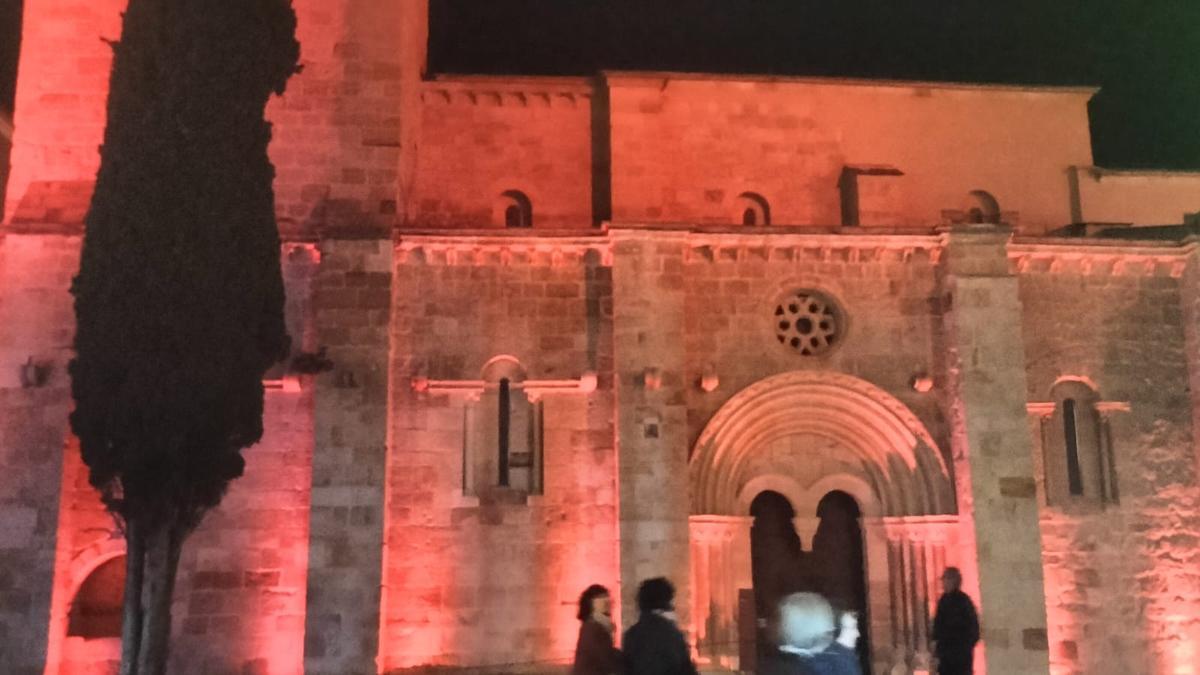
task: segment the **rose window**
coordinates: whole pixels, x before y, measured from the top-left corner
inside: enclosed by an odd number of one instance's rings
[[[830,298],[818,292],[800,289],[781,298],[774,311],[775,333],[779,342],[803,355],[816,355],[828,351],[842,337],[843,323],[840,310]]]

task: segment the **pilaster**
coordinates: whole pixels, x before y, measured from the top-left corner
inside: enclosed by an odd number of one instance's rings
[[[389,329],[392,271],[392,246],[389,240],[372,240],[328,240],[321,243],[322,261],[316,282],[314,298],[318,343],[326,348],[335,368],[316,379],[315,408],[315,443],[313,460],[304,670],[308,673],[375,674],[379,642],[383,547],[383,515],[389,390]]]
[[[952,429],[952,446],[966,591],[979,601],[983,638],[983,659],[976,672],[1034,674],[1048,672],[1045,601],[1032,447],[1026,415],[1026,369],[1021,330],[1021,309],[1016,278],[1009,270],[1007,247],[1011,233],[1007,228],[991,225],[958,226],[946,233],[940,280],[947,383],[946,406]]]
[[[684,326],[684,239],[674,234],[617,230],[611,232],[613,251],[614,346],[619,490],[619,524],[622,626],[628,627],[636,618],[636,589],[641,580],[657,576],[667,576],[677,588],[676,604],[682,626],[688,626],[689,596],[688,454],[685,399]]]
[[[74,316],[69,282],[77,270],[81,238],[76,236],[0,233],[0,469],[6,477],[0,481],[0,663],[5,673],[41,673],[47,658],[63,457],[71,400],[67,365],[73,354]]]

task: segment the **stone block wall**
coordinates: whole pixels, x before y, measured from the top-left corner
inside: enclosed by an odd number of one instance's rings
[[[592,85],[585,80],[542,78],[440,78],[425,84],[422,91],[421,134],[417,162],[414,214],[408,223],[414,227],[489,228],[503,225],[503,209],[496,206],[503,192],[513,190],[522,192],[532,203],[532,226],[537,229],[589,229],[592,224],[591,172],[592,168]]]
[[[48,235],[7,235],[0,235],[0,463],[5,477],[0,482],[0,660],[14,673],[41,673],[47,647],[49,616],[54,569],[62,459],[70,403],[67,371],[74,323],[69,283],[78,265],[79,238]],[[45,380],[29,379],[24,367],[28,362],[43,373]]]
[[[636,619],[636,585],[649,577],[666,576],[677,589],[676,606],[682,628],[690,627],[689,509],[687,414],[687,372],[683,344],[687,312],[685,260],[686,240],[677,234],[655,234],[630,230],[613,232],[614,374],[616,381],[616,438],[618,446],[622,604],[622,620],[627,627]]]
[[[171,672],[186,673],[238,672],[284,675],[300,672],[303,667],[309,537],[310,486],[313,462],[313,391],[309,388],[299,392],[268,391],[264,413],[264,436],[261,442],[243,452],[248,466],[245,475],[234,482],[221,504],[185,544],[175,596]]]
[[[1011,232],[991,225],[961,226],[947,233],[939,287],[945,343],[943,355],[947,385],[944,400],[950,425],[961,539],[969,553],[963,566],[964,590],[979,602],[982,641],[977,650],[978,668],[992,673],[1048,673],[1047,622],[1031,442],[1027,434],[1025,357],[1018,280],[1010,272],[1006,249]]]
[[[416,132],[415,98],[424,60],[425,0],[397,2],[298,0],[295,4],[303,70],[290,80],[285,95],[271,100],[267,117],[275,126],[270,152],[276,171],[276,203],[282,231],[308,234],[327,228],[343,231],[369,230],[384,233],[403,210],[398,190],[401,152],[409,135]]]
[[[397,260],[393,331],[392,431],[389,451],[382,670],[428,665],[482,666],[508,664],[521,669],[544,668],[570,660],[578,629],[574,614],[579,593],[591,583],[602,583],[617,593],[616,465],[612,420],[612,283],[602,244],[576,240],[529,245],[528,240],[447,239],[404,237]],[[600,373],[595,391],[545,392],[541,397],[544,494],[498,487],[490,474],[464,490],[464,454],[496,452],[494,418],[480,400],[482,370],[496,356],[515,357],[524,373],[523,383],[575,380],[587,372]],[[457,385],[473,389],[473,393],[448,391]]]
[[[102,141],[112,52],[105,40],[116,40],[120,33],[120,13],[126,4],[125,0],[33,0],[24,4],[23,32],[13,119],[14,131],[11,170],[2,222],[8,219],[35,182],[93,182],[99,163],[98,147]]]
[[[311,501],[308,551],[307,606],[305,617],[304,669],[309,673],[375,673],[378,649],[383,530],[384,482],[389,391],[389,324],[391,320],[392,248],[388,240],[322,240],[320,269],[315,280],[313,299],[318,343],[324,347],[335,368],[316,377]]]
[[[222,504],[205,518],[200,528],[185,542],[173,606],[172,673],[222,672],[297,673],[302,651],[308,535],[308,499],[312,446],[312,391],[307,390],[270,390],[266,394],[263,441],[245,451],[246,475],[233,482]],[[68,636],[68,616],[80,586],[99,565],[125,552],[124,540],[89,483],[77,444],[69,434],[66,413],[71,401],[65,371],[74,324],[67,287],[77,264],[78,237],[8,235],[4,241],[22,254],[25,284],[37,280],[30,267],[55,276],[56,291],[51,296],[22,294],[14,282],[0,298],[0,306],[21,307],[25,321],[5,325],[36,328],[45,336],[59,335],[61,354],[54,370],[62,385],[56,388],[3,390],[14,393],[36,392],[51,397],[42,404],[53,419],[0,408],[0,418],[9,424],[24,419],[27,427],[0,439],[0,449],[34,453],[46,462],[62,457],[61,481],[55,473],[57,501],[49,516],[50,565],[29,567],[46,576],[25,586],[54,588],[43,604],[33,603],[28,627],[43,631],[41,647],[30,646],[29,657],[48,673],[114,672],[119,655],[119,639],[86,640]],[[298,349],[311,349],[311,335],[307,336],[307,287],[314,260],[306,255],[285,255],[285,276],[289,298],[289,331],[295,334]],[[41,449],[27,420],[48,421]],[[23,471],[32,477],[37,466],[28,456]],[[54,319],[53,327],[35,321],[39,316]],[[29,247],[40,241],[41,256]]]
[[[847,237],[800,236],[771,240],[739,235],[693,235],[685,264],[687,297],[684,338],[689,446],[694,443],[711,416],[736,393],[767,376],[794,370],[830,370],[862,378],[894,396],[912,410],[940,444],[947,440],[941,410],[935,394],[913,391],[913,377],[934,375],[938,341],[934,310],[936,241],[930,238],[897,238],[891,243]],[[774,309],[785,293],[801,289],[823,291],[836,301],[846,317],[846,328],[831,351],[820,356],[803,356],[777,341]],[[719,387],[705,393],[698,384],[706,367],[719,376]]]
[[[276,202],[282,231],[288,235],[310,235],[321,228],[383,230],[399,216],[400,149],[417,131],[418,82],[424,65],[426,4],[423,0],[396,2],[298,0],[295,4],[303,70],[290,80],[285,96],[271,99],[267,114],[275,129],[270,155],[277,171]],[[125,0],[76,1],[37,0],[26,3],[15,110],[11,179],[8,186],[5,213],[10,217],[22,201],[78,183],[88,193],[99,164],[98,148],[102,140],[112,52],[105,40],[118,40]],[[414,121],[402,130],[401,119]]]
[[[308,511],[312,441],[312,392],[274,392],[267,393],[263,441],[246,451],[247,473],[232,483],[224,500],[185,542],[172,609],[171,673],[243,672],[286,675],[302,671],[308,535]],[[120,654],[119,638],[86,639],[68,635],[69,616],[81,584],[103,563],[125,553],[125,541],[88,481],[77,443],[68,441],[65,451],[52,601],[49,614],[49,648],[38,657],[46,659],[46,673],[115,673]]]
[[[1078,378],[1096,389],[1107,421],[1108,448],[1114,460],[1116,500],[1105,504],[1046,505],[1044,489],[1039,492],[1052,672],[1100,674],[1135,672],[1185,672],[1200,659],[1200,585],[1194,573],[1200,561],[1200,493],[1196,474],[1193,399],[1189,394],[1189,343],[1185,337],[1186,305],[1196,301],[1185,270],[1187,252],[1168,246],[1134,261],[1111,247],[1064,246],[1025,251],[1019,257],[1024,346],[1028,356],[1028,400],[1048,401],[1051,387],[1062,378]],[[1041,434],[1062,434],[1058,426],[1041,429],[1031,414],[1035,459],[1042,464]]]
[[[68,635],[69,615],[79,588],[93,571],[105,562],[123,555],[125,543],[112,518],[104,508],[97,492],[88,481],[88,470],[81,457],[78,442],[68,431],[64,445],[62,476],[56,525],[57,532],[53,579],[53,592],[49,612],[48,648],[45,653],[46,671],[53,674],[94,671],[115,672],[119,666],[120,638],[87,639]]]

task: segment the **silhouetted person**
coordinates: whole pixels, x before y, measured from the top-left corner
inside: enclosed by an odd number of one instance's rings
[[[830,660],[835,661],[838,674],[855,675],[862,675],[862,667],[857,650],[857,644],[861,636],[857,612],[846,611],[839,614],[839,628],[836,639],[830,646],[827,651]]]
[[[626,675],[697,675],[697,670],[690,657],[690,651],[683,633],[676,624],[673,602],[675,589],[667,579],[659,577],[643,581],[638,590],[637,601],[640,616],[637,622],[625,632],[622,643]]]
[[[764,660],[758,675],[862,675],[852,651],[835,650],[834,636],[836,631],[832,607],[823,596],[813,593],[795,593],[784,598],[779,607],[778,630],[778,649]]]
[[[935,641],[934,650],[938,660],[938,675],[972,675],[974,648],[979,639],[979,625],[976,609],[970,598],[961,591],[962,573],[955,567],[947,567],[942,574],[943,593],[938,602],[931,638]]]
[[[623,665],[620,651],[615,648],[613,636],[614,627],[611,617],[611,596],[604,586],[594,584],[588,587],[581,595],[577,617],[581,623],[571,675],[618,675],[622,670]]]

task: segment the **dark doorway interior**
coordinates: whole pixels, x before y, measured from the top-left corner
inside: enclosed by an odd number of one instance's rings
[[[838,612],[857,611],[861,635],[857,648],[865,671],[869,672],[868,626],[864,547],[859,520],[861,513],[857,503],[850,495],[840,491],[829,492],[819,503],[817,512],[820,522],[809,552],[804,551],[794,525],[795,511],[790,502],[778,492],[764,491],[753,500],[750,511],[754,519],[751,531],[751,552],[753,591],[757,629],[758,654],[762,656],[774,648],[774,620],[779,601],[790,593],[805,591],[819,593],[828,598]]]
[[[754,519],[751,531],[751,557],[758,644],[758,652],[763,655],[773,648],[773,624],[778,603],[785,595],[812,588],[811,580],[804,578],[808,567],[804,563],[807,556],[801,549],[801,543],[794,526],[795,511],[787,499],[777,492],[763,491],[751,503],[751,514]]]
[[[819,503],[817,513],[820,523],[814,537],[813,552],[807,561],[811,566],[810,574],[817,582],[817,590],[830,600],[836,611],[853,611],[858,613],[861,636],[858,642],[858,650],[865,672],[869,672],[869,649],[867,605],[863,538],[859,522],[861,514],[857,501],[845,492],[833,491],[823,497]]]

